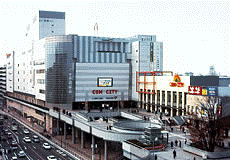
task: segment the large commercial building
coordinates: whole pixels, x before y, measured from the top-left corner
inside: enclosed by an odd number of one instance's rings
[[[125,38],[119,38],[73,35],[65,35],[65,12],[40,11],[35,16],[32,23],[27,27],[24,44],[16,50],[7,55],[7,104],[8,108],[14,110],[20,114],[37,122],[37,124],[45,125],[51,121],[45,113],[50,109],[67,110],[83,109],[88,110],[96,108],[119,108],[136,106],[138,101],[138,95],[136,92],[136,72],[154,70],[159,71],[163,71],[163,42],[156,42],[156,35],[141,35]],[[35,109],[29,105],[35,106]]]

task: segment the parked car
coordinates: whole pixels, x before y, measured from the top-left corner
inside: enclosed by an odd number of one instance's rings
[[[43,143],[43,148],[47,149],[51,149],[51,146],[47,143]]]

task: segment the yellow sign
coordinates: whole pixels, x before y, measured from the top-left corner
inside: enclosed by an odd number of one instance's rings
[[[202,95],[208,95],[207,89],[202,89]]]

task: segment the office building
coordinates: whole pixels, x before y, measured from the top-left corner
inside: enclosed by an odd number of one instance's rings
[[[2,66],[0,66],[0,109],[2,109],[6,107],[6,101],[4,95],[5,97],[6,91],[6,65]]]

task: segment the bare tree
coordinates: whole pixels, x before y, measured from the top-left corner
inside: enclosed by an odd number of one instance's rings
[[[192,125],[189,126],[189,131],[191,135],[191,139],[194,145],[199,148],[203,149],[210,152],[214,152],[215,147],[217,142],[220,142],[222,138],[222,133],[221,126],[219,122],[219,109],[218,97],[210,96],[208,96],[203,98],[203,100],[199,100],[196,110],[196,114],[192,116],[192,121],[193,121]]]

